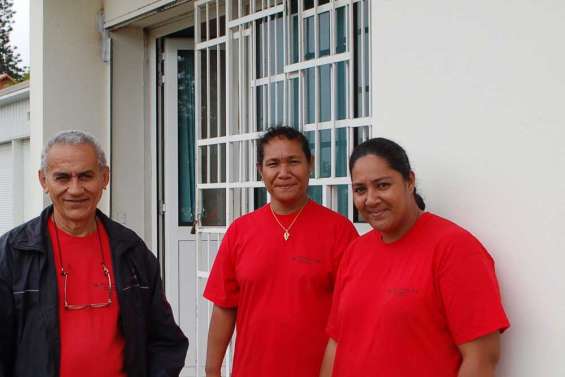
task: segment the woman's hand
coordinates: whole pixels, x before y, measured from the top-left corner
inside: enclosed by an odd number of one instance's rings
[[[489,334],[467,343],[462,344],[458,346],[463,359],[458,375],[458,377],[495,377],[495,369],[500,356],[500,335],[498,331]]]
[[[321,366],[320,377],[331,377],[333,372],[333,368],[337,343],[331,338],[330,338],[327,345]]]

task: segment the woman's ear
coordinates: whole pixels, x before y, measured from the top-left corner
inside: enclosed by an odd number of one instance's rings
[[[415,173],[412,171],[410,171],[409,176],[409,178],[407,182],[408,188],[410,192],[414,192],[415,188],[415,184],[416,180]]]

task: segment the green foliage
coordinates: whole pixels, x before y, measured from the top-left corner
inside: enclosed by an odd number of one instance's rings
[[[0,0],[0,73],[6,73],[16,80],[21,80],[24,73],[24,71],[19,65],[21,62],[20,54],[16,52],[14,48],[10,44],[10,33],[12,30],[14,10],[13,9],[13,0]]]

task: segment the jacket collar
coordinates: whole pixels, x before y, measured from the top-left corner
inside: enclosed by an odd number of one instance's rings
[[[31,220],[22,226],[15,234],[12,242],[15,249],[30,251],[46,252],[50,241],[48,229],[48,220],[53,211],[53,206],[51,204],[43,210],[39,216]],[[101,221],[108,235],[110,242],[112,251],[119,254],[127,250],[138,242],[136,237],[132,237],[133,232],[129,230],[107,217],[104,213],[97,209],[95,214]]]

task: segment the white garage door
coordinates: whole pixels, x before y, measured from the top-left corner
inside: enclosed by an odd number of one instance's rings
[[[10,142],[6,144],[0,144],[0,234],[4,233],[13,227],[12,202],[11,204],[12,198],[12,147]]]

